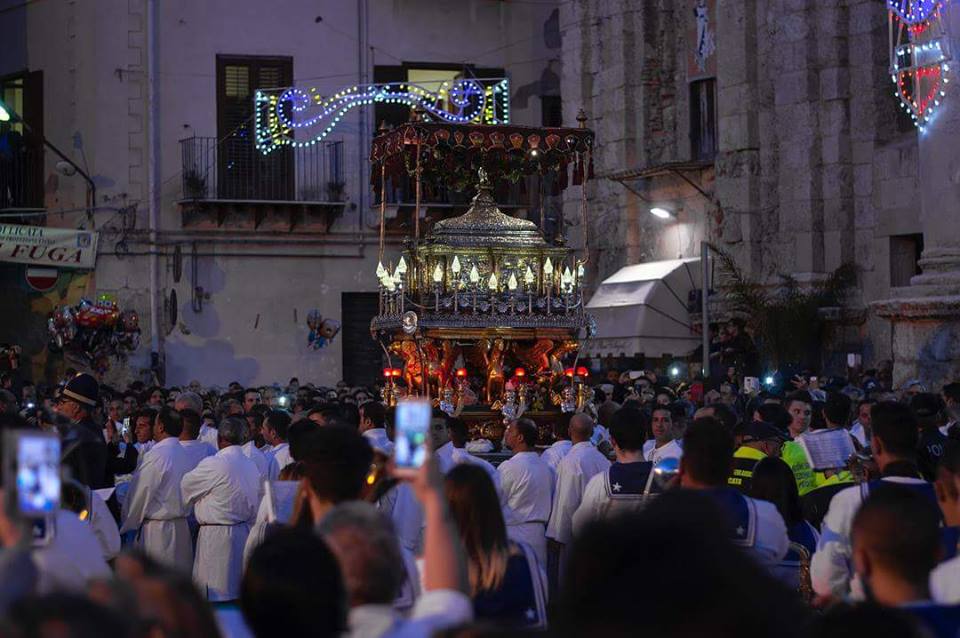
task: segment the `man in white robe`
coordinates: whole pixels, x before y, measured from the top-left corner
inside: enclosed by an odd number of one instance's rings
[[[283,410],[271,410],[265,417],[261,426],[261,434],[266,444],[262,450],[269,461],[268,480],[276,480],[281,470],[293,461],[287,440],[287,431],[291,421],[289,414]]]
[[[572,446],[569,452],[559,464],[551,514],[547,527],[546,537],[559,544],[560,564],[560,575],[564,570],[564,556],[573,539],[572,522],[574,514],[580,505],[583,494],[587,484],[593,476],[606,470],[610,465],[609,460],[594,447],[590,440],[593,433],[593,420],[587,415],[579,412],[570,419],[569,432]]]
[[[183,501],[180,487],[183,476],[191,469],[189,456],[183,449],[178,439],[182,429],[182,421],[177,411],[164,407],[157,415],[153,430],[155,445],[143,458],[133,476],[123,505],[121,534],[138,529],[137,544],[152,558],[166,565],[188,571],[193,563],[193,547],[187,519],[191,509]]]
[[[216,455],[203,459],[197,467],[182,478],[182,490],[185,503],[193,506],[196,518],[200,526],[193,570],[194,580],[210,601],[233,601],[238,598],[243,567],[243,554],[248,535],[258,507],[261,476],[256,466],[243,452],[241,446],[247,435],[245,424],[236,419],[225,419],[219,427],[220,449]]]
[[[190,408],[186,408],[181,411],[181,416],[183,423],[183,429],[179,438],[181,445],[190,459],[190,465],[191,469],[195,468],[203,459],[216,453],[216,449],[205,442],[198,439],[199,430],[201,425],[201,415]]]
[[[561,461],[569,452],[573,445],[569,438],[569,421],[565,422],[562,417],[555,425],[554,430],[554,436],[556,441],[544,451],[541,456],[542,460],[550,467],[555,479],[557,470]]]
[[[510,509],[513,513],[513,524],[507,527],[508,536],[530,545],[544,569],[547,565],[546,536],[546,525],[551,513],[554,484],[553,473],[535,450],[538,434],[536,425],[527,418],[509,424],[504,436],[506,443],[515,454],[497,467],[500,483]]]

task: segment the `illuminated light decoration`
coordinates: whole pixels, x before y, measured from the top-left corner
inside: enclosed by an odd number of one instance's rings
[[[456,371],[456,377],[460,378],[464,378],[467,376],[467,372],[466,368],[458,368]]]
[[[329,98],[323,98],[315,89],[305,90],[296,87],[256,91],[254,99],[256,148],[265,155],[283,146],[302,147],[313,145],[327,137],[351,109],[377,104],[400,104],[423,109],[427,117],[439,121],[457,124],[509,124],[510,87],[508,78],[485,79],[465,78],[439,84],[438,90],[432,91],[417,85],[403,82],[357,85],[342,89]]]
[[[948,76],[952,59],[947,21],[943,13],[947,0],[888,0],[888,19],[890,34],[890,77],[895,86],[895,95],[900,101],[902,108],[909,113],[916,127],[923,133],[946,95],[945,89],[950,80]]]
[[[519,368],[516,368],[514,373],[516,377],[521,378],[525,377],[526,373],[525,369],[521,367],[517,367]]]

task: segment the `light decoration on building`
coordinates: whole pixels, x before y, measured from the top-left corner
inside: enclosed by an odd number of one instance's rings
[[[345,115],[354,108],[378,104],[396,104],[422,108],[427,117],[436,121],[457,124],[509,124],[510,81],[506,78],[462,78],[451,82],[442,81],[435,92],[417,84],[398,82],[352,86],[340,90],[330,97],[324,97],[314,88],[306,90],[296,87],[268,90],[258,90],[255,94],[255,118],[256,146],[261,153],[266,154],[284,146],[301,147],[314,145],[330,135]]]
[[[888,14],[890,53],[890,74],[895,87],[895,94],[900,101],[902,108],[910,114],[915,125],[923,132],[946,96],[946,89],[949,82],[952,58],[949,22],[944,14],[948,0],[888,0]]]

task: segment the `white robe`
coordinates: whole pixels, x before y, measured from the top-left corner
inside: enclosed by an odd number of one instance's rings
[[[446,474],[453,466],[454,462],[452,458],[452,454],[454,449],[453,443],[449,441],[436,450],[435,453],[439,469],[442,474]]]
[[[271,471],[272,459],[268,458],[259,448],[257,448],[254,441],[250,441],[242,446],[243,453],[255,464],[260,474],[261,478],[269,478]]]
[[[394,445],[387,435],[386,429],[382,428],[375,428],[361,432],[372,448],[376,451],[380,451],[389,456],[393,456]]]
[[[104,500],[96,491],[90,490],[90,500],[89,523],[103,551],[103,556],[106,561],[110,561],[118,555],[121,549],[121,540],[116,522]]]
[[[38,572],[37,594],[46,594],[56,590],[64,590],[85,594],[87,582],[94,578],[110,578],[111,572],[103,556],[102,548],[89,524],[80,520],[74,513],[66,510],[57,510],[54,516],[55,532],[52,540],[48,545],[31,549],[31,555]]]
[[[286,441],[274,446],[270,446],[264,449],[264,452],[270,462],[269,467],[269,480],[277,480],[279,476],[280,471],[293,462],[293,458],[289,450],[289,445]]]
[[[554,485],[553,472],[542,458],[534,451],[517,453],[500,464],[497,469],[500,479],[501,487],[513,516],[513,523],[507,527],[508,535],[515,540],[530,545],[542,567],[546,568],[547,556],[545,530],[551,513]]]
[[[541,457],[551,469],[555,476],[560,463],[563,459],[570,451],[573,445],[571,441],[567,440],[561,440],[554,443],[542,453]]]
[[[140,530],[137,543],[149,556],[166,565],[186,571],[190,570],[193,560],[193,549],[191,536],[187,521],[190,510],[181,497],[181,482],[184,475],[191,470],[190,458],[176,438],[168,438],[159,442],[145,455],[130,481],[130,486],[123,504],[121,534],[133,530]]]
[[[218,449],[218,429],[204,424],[202,424],[199,431],[198,440],[205,442],[212,446],[215,450]]]
[[[209,600],[218,601],[238,599],[243,566],[242,558],[248,535],[259,505],[260,472],[239,446],[230,446],[220,450],[216,455],[206,458],[192,471],[182,478],[182,490],[185,501],[194,507],[195,516],[200,526],[193,572],[194,580]]]
[[[262,543],[266,535],[268,526],[274,523],[285,524],[289,523],[294,508],[296,494],[300,481],[270,481],[273,495],[273,507],[276,520],[270,520],[270,503],[268,503],[268,495],[264,493],[260,501],[255,521],[251,528],[244,548],[243,559],[244,566],[248,563],[253,551]]]
[[[547,527],[547,537],[566,545],[570,544],[573,538],[572,523],[573,516],[580,504],[586,485],[593,476],[609,468],[610,462],[589,442],[581,442],[572,446],[569,453],[565,456],[559,465],[551,515]]]
[[[216,454],[217,449],[205,442],[197,439],[195,440],[181,440],[181,445],[190,459],[191,466],[191,470],[197,466],[203,459]]]
[[[380,497],[376,504],[377,508],[386,516],[390,518],[401,546],[414,554],[419,554],[422,547],[425,522],[422,508],[414,495],[409,483],[400,482]]]

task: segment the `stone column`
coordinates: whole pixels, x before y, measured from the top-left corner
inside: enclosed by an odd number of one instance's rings
[[[935,391],[945,382],[960,379],[960,88],[960,76],[955,72],[960,66],[960,6],[947,2],[944,17],[951,22],[953,60],[950,65],[946,95],[931,121],[919,135],[920,218],[923,232],[924,249],[920,263],[922,274],[913,277],[909,286],[891,289],[891,298],[874,304],[875,311],[893,323],[894,383],[898,384],[909,378],[919,378]]]

